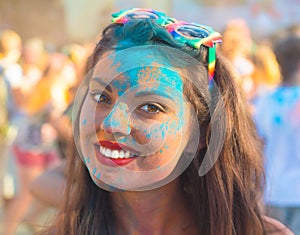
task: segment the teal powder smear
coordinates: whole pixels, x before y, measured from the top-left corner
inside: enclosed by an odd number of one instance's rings
[[[154,94],[166,99],[172,99],[177,105],[179,109],[175,111],[177,116],[176,120],[170,120],[161,124],[159,130],[156,129],[147,134],[148,130],[144,130],[148,139],[159,137],[153,133],[159,131],[160,138],[165,138],[166,132],[169,134],[175,134],[182,129],[185,112],[184,107],[184,103],[185,101],[183,91],[183,81],[180,75],[167,59],[162,56],[158,59],[159,54],[151,53],[151,51],[136,51],[132,54],[127,54],[127,56],[118,56],[118,52],[109,58],[114,59],[110,69],[117,70],[115,74],[119,74],[118,79],[114,79],[111,83],[111,86],[116,89],[119,97],[126,96],[125,92],[129,89],[135,89],[135,90]],[[118,128],[124,124],[120,117],[116,119],[112,118],[117,107],[122,115],[127,115],[127,105],[118,107],[118,102],[104,121],[109,123],[113,128]],[[129,121],[130,117],[126,116],[125,119],[128,119],[128,128],[130,128]],[[126,130],[130,133],[130,129]]]
[[[114,107],[112,111],[109,114],[104,120],[103,122],[104,126],[109,126],[113,129],[117,129],[121,127],[123,128],[123,125],[127,125],[126,133],[130,133],[129,117],[127,114],[127,105],[125,104],[121,104],[118,102]],[[122,118],[120,118],[120,115],[122,115]]]

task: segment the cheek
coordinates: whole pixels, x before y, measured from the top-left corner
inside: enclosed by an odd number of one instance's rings
[[[142,144],[147,144],[151,142],[158,142],[156,141],[162,142],[165,138],[166,134],[166,130],[165,126],[166,126],[165,122],[160,121],[146,120],[139,121],[141,120],[137,121],[132,121],[133,128],[132,129],[132,136],[136,141],[137,143]]]
[[[177,149],[180,145],[180,143],[182,140],[182,132],[181,123],[177,120],[170,120],[164,125],[165,133],[165,139],[163,147],[160,152],[163,153]]]
[[[85,100],[81,109],[79,123],[80,129],[82,134],[97,130],[100,126],[104,119],[107,114],[107,110],[98,108],[94,101],[87,97]]]
[[[91,106],[88,101],[89,100],[85,100],[80,111],[79,122],[79,130],[80,136],[79,134],[80,140],[80,147],[84,155],[84,156],[89,155],[91,154],[87,152],[89,148],[90,144],[90,138],[95,132],[93,117],[95,115],[87,115],[91,113]]]
[[[90,132],[91,129],[94,129],[94,115],[91,115],[93,112],[94,111],[92,106],[91,103],[87,97],[84,102],[80,111],[79,125],[80,129],[80,133],[85,134],[83,133]]]
[[[162,123],[155,123],[149,124],[143,123],[139,123],[139,125],[136,125],[134,129],[135,130],[132,134],[132,136],[138,144],[145,145],[145,147],[153,153],[163,153],[167,152],[171,148],[176,149],[176,147],[181,140],[182,136],[182,129],[180,126],[180,122],[177,120],[168,119],[168,120]]]

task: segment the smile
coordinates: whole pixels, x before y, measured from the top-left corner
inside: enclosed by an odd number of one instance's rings
[[[108,158],[118,159],[122,159],[126,158],[125,159],[134,157],[134,154],[130,153],[129,151],[117,150],[112,150],[108,148],[106,148],[102,146],[100,146],[99,149],[100,153],[104,156]]]
[[[113,166],[121,166],[126,165],[133,161],[139,156],[137,152],[127,146],[114,142],[106,141],[100,141],[95,145],[96,155],[98,160],[102,163],[106,165]]]

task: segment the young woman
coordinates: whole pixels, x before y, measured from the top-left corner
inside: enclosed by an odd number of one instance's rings
[[[74,105],[74,137],[79,156],[69,156],[67,170],[67,185],[64,202],[55,222],[44,234],[99,234],[103,235],[112,234],[120,235],[129,234],[186,234],[190,235],[241,234],[268,234],[274,231],[278,234],[290,234],[282,226],[264,218],[259,209],[259,203],[263,181],[263,170],[261,153],[255,130],[244,101],[236,87],[230,65],[216,53],[216,44],[221,41],[221,36],[210,27],[178,21],[162,13],[146,9],[133,9],[113,14],[113,23],[104,30],[102,38],[97,45],[91,58],[90,71],[78,90]]]

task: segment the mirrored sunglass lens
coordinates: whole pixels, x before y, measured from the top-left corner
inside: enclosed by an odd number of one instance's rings
[[[202,28],[194,26],[181,26],[177,28],[176,31],[183,36],[193,38],[205,38],[209,35],[208,31]]]
[[[131,12],[133,13],[128,13],[126,17],[132,19],[142,18],[143,19],[158,19],[158,15],[154,14],[156,13],[148,12]]]

